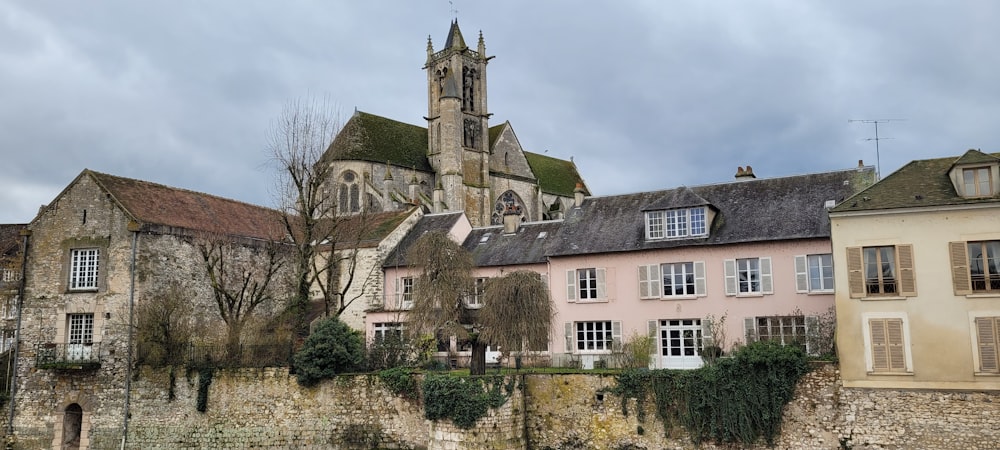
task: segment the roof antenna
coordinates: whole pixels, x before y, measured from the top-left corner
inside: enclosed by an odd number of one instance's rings
[[[908,119],[849,119],[848,122],[851,123],[857,122],[869,124],[874,124],[875,136],[874,138],[868,138],[863,140],[868,141],[875,141],[876,147],[876,178],[877,180],[881,179],[880,172],[879,140],[893,139],[894,138],[879,137],[878,130],[878,124],[895,121],[904,121]]]

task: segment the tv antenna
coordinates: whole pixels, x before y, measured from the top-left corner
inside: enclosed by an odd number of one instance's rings
[[[900,119],[849,119],[848,122],[851,123],[860,122],[858,123],[872,124],[874,125],[875,137],[865,139],[865,141],[875,141],[876,149],[876,175],[877,179],[881,179],[880,172],[879,140],[884,140],[891,139],[893,138],[879,137],[878,127],[879,123],[884,123],[898,121],[904,121],[908,119]]]

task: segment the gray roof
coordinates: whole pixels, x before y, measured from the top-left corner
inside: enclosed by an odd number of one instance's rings
[[[515,234],[504,234],[502,226],[497,226],[474,229],[466,239],[463,246],[472,253],[475,263],[479,267],[542,263],[546,262],[549,249],[556,242],[556,236],[562,225],[561,221],[552,221],[523,223]]]
[[[383,267],[407,266],[407,252],[422,235],[430,231],[449,231],[463,215],[462,211],[450,213],[428,214],[423,216],[406,235],[394,249],[388,254],[383,262]]]
[[[874,182],[874,167],[860,167],[855,169],[787,177],[751,180],[614,196],[587,198],[579,208],[571,208],[549,252],[549,256],[632,251],[700,245],[721,245],[738,243],[830,237],[830,230],[826,202],[831,199],[839,203]],[[687,239],[645,241],[645,211],[678,207],[699,206],[703,199],[716,213],[707,237]]]

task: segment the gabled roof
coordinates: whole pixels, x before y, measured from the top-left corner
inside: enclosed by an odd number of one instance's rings
[[[409,265],[407,258],[407,252],[422,235],[430,231],[439,231],[448,232],[464,216],[464,212],[454,212],[450,213],[425,214],[414,226],[399,243],[386,257],[383,262],[383,267],[389,268],[399,266],[405,266]]]
[[[615,196],[587,198],[579,208],[570,208],[549,256],[629,251],[699,245],[715,245],[829,237],[830,233],[826,202],[830,200],[841,202],[872,182],[875,170],[871,167],[806,175],[725,183]],[[671,198],[690,199],[695,197],[705,200],[717,212],[707,237],[689,239],[645,241],[645,210],[651,205],[669,206]],[[680,190],[689,190],[691,195],[685,194]]]
[[[587,195],[589,193],[583,180],[573,162],[559,159],[535,153],[524,151],[524,155],[527,160],[528,164],[538,181],[539,187],[542,192],[568,197],[572,197],[577,183],[583,185]]]
[[[545,221],[543,222],[522,223],[517,232],[513,234],[505,234],[502,226],[495,226],[473,229],[462,245],[473,255],[474,262],[478,267],[515,265],[541,263],[546,262],[549,249],[556,241],[556,236],[563,221]]]
[[[651,211],[709,205],[709,202],[686,187],[683,186],[676,189],[670,190],[659,199],[648,205],[642,208],[642,211]]]
[[[428,136],[426,128],[401,122],[375,115],[358,111],[349,120],[338,134],[324,155],[323,160],[327,162],[335,160],[358,160],[391,164],[427,172],[432,171],[427,155]]]
[[[992,203],[1000,202],[1000,198],[990,197],[964,198],[957,193],[949,175],[951,168],[958,164],[981,163],[996,163],[1000,153],[986,154],[973,149],[961,156],[912,161],[873,185],[831,210],[831,213],[940,206]]]
[[[185,230],[206,232],[254,239],[281,240],[286,236],[282,226],[280,211],[211,195],[139,180],[105,174],[85,169],[80,177],[89,176],[118,203],[129,216],[145,228],[156,225]]]
[[[393,231],[418,208],[412,207],[406,210],[402,210],[374,213],[363,213],[337,219],[335,235],[338,240],[335,244],[336,249],[341,249],[365,247],[375,247]]]

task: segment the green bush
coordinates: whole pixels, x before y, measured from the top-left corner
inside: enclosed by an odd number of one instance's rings
[[[378,374],[379,379],[395,394],[406,399],[417,399],[419,393],[416,380],[408,368],[397,367],[380,371]]]
[[[423,393],[425,417],[431,420],[451,419],[456,426],[466,429],[472,428],[478,419],[486,415],[488,409],[502,406],[513,391],[513,381],[509,384],[505,384],[503,377],[498,376],[486,377],[455,377],[447,375],[428,374],[425,378],[423,384]]]
[[[364,350],[363,341],[361,335],[335,317],[322,320],[317,324],[314,330],[305,341],[302,348],[293,356],[298,383],[307,386],[313,385],[322,380],[331,378],[337,374],[357,370],[363,364]]]

